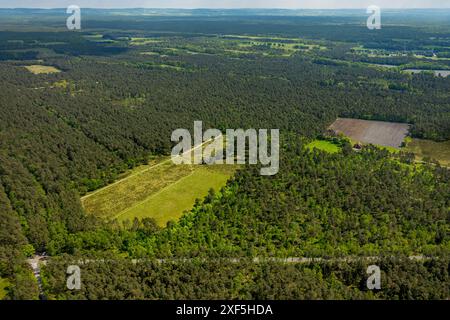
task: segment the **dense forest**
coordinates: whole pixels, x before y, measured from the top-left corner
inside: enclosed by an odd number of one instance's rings
[[[412,261],[404,257],[393,259],[389,257],[377,262],[382,271],[382,290],[370,291],[366,285],[368,263],[363,261],[301,264],[266,262],[255,263],[244,259],[234,263],[224,260],[211,260],[207,262],[200,260],[160,263],[156,262],[140,263],[134,264],[129,260],[112,255],[102,256],[105,261],[90,262],[82,265],[84,283],[80,291],[68,291],[65,286],[67,262],[81,256],[57,257],[47,269],[50,278],[44,278],[44,288],[50,288],[47,299],[171,299],[256,299],[260,300],[287,299],[315,300],[320,299],[410,299],[429,300],[446,299],[449,294],[448,259],[434,260],[423,262]]]
[[[432,44],[445,56],[449,31],[408,26],[387,28],[375,35],[367,35],[367,29],[355,22],[337,28],[321,17],[263,17],[201,18],[110,19],[90,12],[87,32],[48,31],[58,20],[53,16],[35,22],[42,31],[0,31],[0,277],[11,281],[8,298],[37,298],[37,286],[24,259],[36,253],[46,252],[53,257],[44,271],[44,288],[49,298],[402,298],[407,299],[448,298],[450,171],[434,163],[412,164],[410,154],[393,154],[370,146],[356,153],[347,142],[340,153],[330,154],[305,148],[306,142],[322,133],[339,116],[410,123],[412,136],[440,141],[450,140],[450,79],[368,67],[365,63],[386,63],[385,58],[362,57],[354,51],[356,46],[387,50],[404,50],[403,42],[408,41],[408,50],[424,50]],[[195,120],[202,120],[207,128],[279,128],[284,135],[279,174],[273,177],[260,177],[256,166],[242,168],[224,189],[212,191],[178,222],[171,222],[162,230],[150,219],[110,224],[84,213],[79,197],[114,181],[122,174],[156,155],[168,155],[172,146],[170,135],[175,128],[191,128]],[[386,254],[384,271],[392,281],[388,290],[375,294],[362,290],[360,276],[366,261],[335,266],[323,263],[309,265],[243,264],[240,268],[213,260],[218,258],[379,256]],[[86,264],[89,280],[82,292],[71,293],[64,290],[64,270],[59,267],[82,257],[102,258],[121,261],[105,269],[97,262]],[[207,259],[192,262],[128,266],[127,259]],[[24,66],[44,64],[62,72],[47,74],[32,74]],[[389,256],[427,255],[432,260],[394,263]],[[242,38],[228,35],[264,35],[243,51]],[[418,64],[418,57],[389,58],[396,64]],[[289,37],[304,37],[304,44],[293,47]],[[421,280],[402,288],[412,272]],[[111,279],[102,293],[99,288],[105,277]],[[204,281],[195,293],[189,284]],[[143,46],[135,38],[153,39]],[[342,25],[343,18],[334,17],[331,22]],[[99,40],[94,40],[98,31],[107,29]],[[163,278],[167,267],[174,275]],[[279,289],[287,281],[290,291]],[[439,31],[440,40],[429,40]],[[404,39],[401,44],[387,39]],[[217,279],[216,283],[200,279]]]
[[[122,227],[116,225],[106,226],[97,230],[68,235],[62,250],[73,255],[53,261],[45,268],[46,295],[56,298],[180,298],[310,298],[404,298],[411,299],[448,297],[449,236],[448,219],[450,175],[447,169],[430,165],[418,167],[410,163],[408,155],[393,156],[386,152],[372,147],[358,154],[348,146],[341,153],[332,155],[317,150],[308,151],[296,139],[287,139],[280,173],[272,179],[262,178],[254,167],[239,171],[235,179],[219,192],[213,192],[177,223],[169,223],[166,229],[159,229],[151,219],[136,220]],[[372,257],[379,257],[386,273],[388,290],[374,294],[365,289],[363,271]],[[62,286],[63,271],[76,261],[88,274],[83,292],[69,293]],[[272,258],[313,257],[330,259],[307,264],[264,261]],[[105,291],[99,289],[98,281],[103,282],[109,278]],[[411,272],[418,272],[414,282],[407,284]],[[253,267],[250,259],[261,259],[260,263]],[[286,272],[287,279],[279,277],[280,269]],[[123,278],[133,277],[134,281],[123,283]],[[269,276],[270,284],[258,283]],[[418,261],[408,261],[408,257],[418,256]],[[279,287],[289,287],[292,291],[284,291]],[[217,279],[217,284],[206,279]],[[403,257],[400,263],[394,257]],[[122,252],[121,257],[113,252]]]

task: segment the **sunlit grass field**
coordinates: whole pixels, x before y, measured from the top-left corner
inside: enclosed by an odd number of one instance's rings
[[[168,221],[174,221],[181,217],[184,211],[191,209],[197,199],[201,200],[206,196],[211,188],[217,191],[226,184],[227,181],[234,172],[236,166],[220,165],[209,166],[204,165],[200,166],[195,166],[190,173],[184,176],[175,182],[151,195],[145,200],[121,212],[116,217],[119,221],[132,220],[136,217],[140,219],[147,217],[154,218],[159,226],[165,226]]]
[[[52,66],[36,65],[30,65],[24,67],[29,71],[34,74],[46,74],[57,73],[61,72],[60,70]]]
[[[340,151],[342,149],[338,146],[337,145],[325,140],[315,140],[310,143],[306,146],[311,150],[315,149],[314,148],[330,153],[336,153]]]
[[[178,219],[184,212],[192,208],[196,199],[203,199],[211,188],[217,191],[221,189],[239,166],[231,165],[191,165],[185,164],[175,165],[170,157],[158,157],[148,164],[135,168],[120,180],[81,198],[83,206],[88,213],[108,219],[118,219],[119,221],[132,220],[136,217],[140,219],[148,217],[155,219],[159,225],[164,226],[169,221]],[[205,142],[202,147],[208,146],[209,142]],[[191,157],[194,149],[190,149]]]
[[[227,180],[231,177],[235,170],[235,166],[219,165],[208,166],[204,165],[175,165],[169,160],[165,160],[153,166],[138,168],[128,177],[82,198],[83,205],[87,212],[94,215],[110,219],[116,218],[121,221],[129,219],[149,217],[155,218],[159,225],[164,225],[171,220],[175,220],[181,216],[183,211],[191,209],[197,199],[203,199],[211,188],[218,190],[225,185]]]
[[[112,217],[138,203],[146,199],[151,195],[157,192],[191,173],[193,169],[189,166],[185,165],[176,166],[170,161],[165,160],[151,167],[143,167],[135,169],[135,172],[126,178],[97,191],[82,198],[82,203],[87,212],[99,216],[107,218]]]

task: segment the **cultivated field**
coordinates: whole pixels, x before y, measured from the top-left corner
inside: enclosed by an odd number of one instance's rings
[[[52,66],[35,65],[31,65],[29,66],[25,66],[25,68],[29,71],[34,74],[46,74],[57,73],[62,72],[56,68]]]
[[[329,128],[337,133],[341,133],[348,137],[355,142],[360,142],[366,144],[372,144],[381,146],[399,148],[407,135],[409,130],[409,124],[388,122],[363,120],[344,118],[338,118]]]

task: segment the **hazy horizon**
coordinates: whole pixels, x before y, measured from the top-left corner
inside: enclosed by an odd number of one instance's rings
[[[117,0],[102,1],[96,0],[43,0],[39,1],[33,0],[2,0],[0,3],[0,8],[11,8],[50,9],[67,7],[70,5],[77,5],[84,8],[103,9],[317,9],[321,10],[330,9],[362,9],[366,8],[370,5],[376,5],[388,9],[429,9],[450,8],[450,1],[444,0],[397,0],[394,5],[393,0],[343,0],[339,1],[333,0],[306,0],[302,1],[294,0],[228,0],[222,1],[200,0],[127,0],[129,1]]]

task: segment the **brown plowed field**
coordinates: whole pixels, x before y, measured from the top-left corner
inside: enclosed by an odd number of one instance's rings
[[[409,125],[407,124],[390,122],[362,120],[345,118],[339,118],[329,127],[337,133],[341,133],[356,142],[360,142],[366,144],[371,144],[389,147],[399,148],[407,135],[409,130]]]

